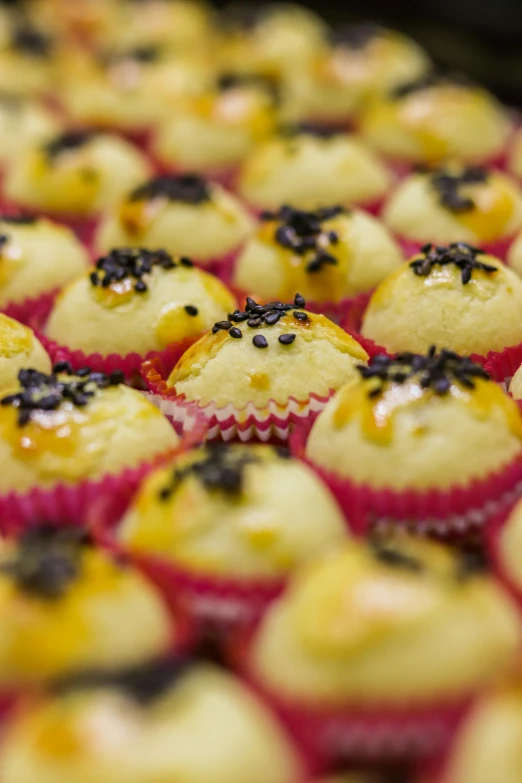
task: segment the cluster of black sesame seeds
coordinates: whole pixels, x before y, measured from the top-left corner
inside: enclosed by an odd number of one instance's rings
[[[85,130],[72,130],[61,134],[45,144],[43,148],[48,158],[52,160],[64,153],[79,149],[88,144],[95,134],[95,131]]]
[[[429,243],[421,248],[422,258],[415,259],[409,265],[417,276],[428,277],[435,266],[445,266],[453,264],[460,270],[462,285],[470,283],[474,271],[481,271],[490,274],[498,271],[495,266],[483,263],[477,260],[477,256],[485,255],[485,251],[465,243],[459,242],[444,246],[437,246]]]
[[[17,377],[23,390],[0,399],[0,405],[14,407],[18,413],[18,424],[21,428],[28,423],[35,412],[48,412],[58,410],[63,403],[67,402],[77,407],[84,407],[95,395],[98,390],[121,384],[125,380],[122,371],[114,371],[109,375],[99,372],[92,372],[89,367],[73,370],[69,362],[59,362],[53,368],[52,374],[46,374],[33,369],[21,369]],[[62,377],[70,375],[70,379]]]
[[[114,689],[123,692],[141,705],[146,706],[162,696],[167,689],[174,687],[183,674],[187,672],[191,665],[191,660],[187,657],[178,656],[154,661],[117,671],[99,669],[83,671],[60,679],[54,682],[52,686],[53,692],[59,695],[81,691],[88,691],[94,689]]]
[[[13,557],[0,563],[0,572],[10,577],[21,591],[45,600],[57,600],[66,592],[69,585],[81,575],[81,555],[84,548],[90,544],[89,535],[79,527],[55,525],[48,523],[42,523],[23,534],[19,541]]]
[[[463,75],[459,74],[444,75],[436,72],[430,72],[415,80],[401,84],[393,89],[391,93],[391,97],[396,100],[404,98],[410,95],[433,87],[444,86],[471,86],[470,80]]]
[[[461,189],[467,185],[482,184],[487,183],[489,175],[487,170],[484,168],[473,166],[463,168],[459,173],[452,173],[445,169],[438,169],[430,173],[430,184],[437,194],[440,204],[453,212],[458,213],[470,211],[476,204],[470,196],[462,194]]]
[[[423,571],[423,564],[416,558],[402,551],[400,547],[396,545],[392,539],[389,540],[381,536],[373,535],[369,540],[370,547],[375,558],[380,562],[389,567],[417,573]]]
[[[233,324],[242,323],[252,330],[261,327],[272,326],[278,323],[280,319],[292,312],[295,320],[302,322],[310,320],[307,313],[302,310],[306,305],[306,301],[302,295],[296,293],[293,304],[287,304],[279,302],[272,302],[265,305],[258,304],[251,298],[247,297],[245,311],[236,310],[232,313],[228,313],[228,320],[216,322],[212,329],[212,333],[216,334],[221,331],[227,331],[230,337],[240,340],[243,336],[241,329]],[[282,345],[290,345],[296,340],[296,333],[284,333],[277,338]],[[256,348],[264,349],[268,347],[268,342],[263,335],[254,335],[252,342]]]
[[[164,250],[152,250],[133,248],[119,248],[111,251],[108,255],[101,258],[96,262],[95,269],[90,275],[91,284],[96,287],[107,288],[114,284],[130,278],[135,279],[134,290],[139,293],[144,293],[148,291],[148,287],[143,277],[151,274],[154,265],[166,271],[174,269],[179,265],[192,268],[193,264],[189,259],[181,257],[177,262]],[[197,308],[188,304],[185,311],[190,315],[198,315]]]
[[[237,496],[243,492],[244,484],[244,473],[246,466],[260,461],[254,453],[232,449],[223,444],[211,444],[206,447],[204,458],[183,467],[175,468],[168,484],[159,491],[159,498],[163,501],[168,500],[177,490],[184,480],[190,476],[197,478],[208,491],[218,491],[230,496]]]
[[[453,384],[458,384],[473,391],[477,379],[490,380],[490,376],[481,365],[476,364],[468,357],[462,357],[452,351],[444,350],[438,353],[433,345],[426,355],[407,353],[402,353],[392,357],[382,354],[378,354],[371,359],[369,365],[356,365],[362,378],[373,382],[367,394],[371,398],[380,396],[388,384],[403,384],[412,379],[416,379],[422,389],[429,389],[438,395],[442,396],[448,393]]]
[[[212,197],[211,187],[207,180],[194,174],[185,174],[183,175],[163,175],[155,177],[133,191],[128,199],[132,202],[146,200],[163,199],[191,204],[200,204],[210,201]]]
[[[151,45],[147,46],[146,45],[122,51],[111,52],[101,56],[100,60],[108,66],[115,65],[130,61],[142,64],[154,63],[160,59],[161,53],[160,47]]]
[[[367,47],[370,43],[383,34],[383,29],[380,25],[370,22],[363,22],[358,24],[344,25],[332,31],[330,38],[333,45],[352,49],[353,50],[361,50]]]
[[[28,25],[20,25],[15,28],[11,41],[12,48],[30,56],[40,58],[47,58],[51,53],[53,47],[51,39],[40,31],[33,27]]]
[[[234,72],[224,72],[218,76],[216,83],[216,87],[219,92],[224,92],[235,89],[241,88],[256,87],[263,90],[276,102],[280,97],[280,89],[277,80],[267,75],[259,73],[251,73],[253,74]]]
[[[33,225],[38,222],[38,218],[33,215],[18,214],[16,215],[2,215],[0,218],[0,222],[1,222],[13,225]]]
[[[338,234],[334,231],[325,231],[322,224],[347,211],[340,205],[320,209],[313,211],[303,211],[285,205],[276,212],[264,212],[261,216],[262,221],[277,221],[279,224],[274,234],[275,241],[281,246],[299,255],[309,255],[305,269],[310,273],[320,272],[324,266],[337,265],[338,261],[326,248],[339,242]]]

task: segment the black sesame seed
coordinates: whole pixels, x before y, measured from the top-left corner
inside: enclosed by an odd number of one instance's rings
[[[89,376],[91,373],[91,368],[89,367],[83,367],[75,371],[76,375],[81,378]]]
[[[147,284],[142,280],[138,280],[135,285],[134,288],[136,292],[141,293],[147,292],[148,288]]]
[[[237,339],[242,338],[242,333],[240,329],[236,327],[232,327],[229,331],[229,335],[232,337]]]
[[[185,267],[190,268],[194,267],[194,264],[189,258],[185,257],[181,257],[180,260],[180,264]]]
[[[256,328],[260,326],[262,322],[260,318],[251,318],[247,321],[247,325],[252,328]]]
[[[198,308],[193,305],[187,305],[184,307],[185,311],[189,316],[194,317],[198,315]]]
[[[299,311],[293,313],[294,318],[300,321],[304,321],[308,320],[308,314],[304,312]]]
[[[280,335],[278,339],[281,344],[285,345],[289,345],[295,341],[296,335],[291,333],[286,334]]]
[[[130,201],[137,201],[164,198],[170,201],[175,201],[192,204],[201,204],[211,200],[212,192],[209,183],[204,179],[196,175],[190,174],[174,175],[170,174],[157,176],[136,189],[130,195]]]
[[[263,335],[256,335],[253,339],[253,343],[256,348],[266,348],[268,347],[268,343],[266,339]]]
[[[271,312],[264,316],[264,322],[269,325],[273,325],[277,323],[281,317],[283,315],[279,312]]]
[[[294,298],[294,304],[296,307],[303,308],[306,306],[306,301],[304,297],[301,294],[297,293]]]
[[[232,327],[232,323],[227,320],[223,320],[225,321],[220,321],[215,323],[214,327],[218,329],[219,330],[228,330]]]

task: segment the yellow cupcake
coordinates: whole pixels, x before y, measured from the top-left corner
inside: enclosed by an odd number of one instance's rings
[[[204,265],[237,249],[252,231],[253,221],[239,200],[220,187],[194,175],[168,175],[154,178],[131,192],[117,208],[107,213],[100,225],[96,239],[97,248],[102,253],[110,251],[113,247],[133,247],[162,248],[173,255],[187,256]]]
[[[522,568],[521,564],[522,540],[522,503],[519,501],[511,511],[505,523],[499,532],[496,544],[501,567],[503,571],[514,585],[522,592]]]
[[[121,0],[115,0],[51,0],[30,0],[28,7],[30,18],[42,29],[51,30],[62,38],[77,38],[94,43],[118,29],[118,23],[121,17]]]
[[[150,45],[138,47],[103,51],[94,56],[83,52],[73,52],[61,74],[61,89],[62,99],[70,115],[78,122],[89,126],[137,131],[147,129],[162,118],[172,114],[173,108],[177,111],[181,100],[195,94],[201,93],[211,82],[211,64],[202,58],[174,55],[168,48]]]
[[[303,773],[297,755],[279,724],[263,703],[237,679],[219,669],[201,663],[189,668],[175,663],[132,671],[113,677],[87,678],[75,688],[74,682],[58,694],[33,704],[13,722],[2,748],[0,771],[3,783],[48,783],[150,783],[154,781],[189,781],[195,783],[294,783]]]
[[[285,206],[276,212],[262,214],[259,227],[254,237],[248,241],[239,256],[234,269],[234,282],[240,289],[253,292],[265,301],[289,299],[297,289],[308,299],[318,302],[335,302],[373,288],[402,262],[402,254],[397,244],[381,223],[370,215],[361,211],[350,211],[334,206],[308,212]]]
[[[511,379],[509,386],[509,391],[512,396],[517,400],[522,400],[522,366],[518,368],[518,369]]]
[[[494,383],[480,366],[447,351],[437,355],[430,352],[427,356],[399,355],[394,359],[378,357],[360,370],[361,378],[358,383],[349,384],[339,391],[320,414],[311,431],[306,448],[308,458],[322,468],[374,488],[415,489],[442,488],[469,484],[471,480],[483,478],[499,470],[521,455],[522,418],[515,403]]]
[[[0,615],[3,631],[0,647],[0,682],[3,688],[40,683],[86,669],[99,668],[113,670],[161,656],[171,649],[173,639],[172,622],[161,600],[145,579],[136,571],[119,563],[104,552],[89,545],[86,534],[78,528],[44,525],[24,533],[19,543],[2,542],[0,549]]]
[[[218,322],[211,331],[186,351],[168,378],[167,385],[188,400],[204,405],[212,402],[221,407],[231,404],[237,409],[242,409],[251,404],[262,411],[267,408],[271,399],[280,405],[286,405],[291,397],[305,404],[312,395],[326,396],[356,375],[356,363],[367,360],[367,353],[353,338],[324,316],[308,313],[301,308],[305,306],[304,299],[297,294],[294,305],[275,303],[266,307],[260,306],[249,300],[247,312],[236,311],[230,315],[230,320]]]
[[[3,95],[0,99],[0,161],[3,165],[9,162],[15,155],[19,155],[22,150],[44,140],[55,136],[60,129],[61,123],[57,116],[42,104],[30,99],[23,99],[17,96]]]
[[[188,259],[173,258],[164,251],[136,250],[121,248],[98,260],[94,271],[88,272],[65,287],[57,299],[46,325],[45,332],[52,339],[73,349],[79,349],[86,353],[99,353],[105,356],[115,352],[123,355],[134,352],[144,355],[151,351],[159,351],[170,345],[199,335],[211,328],[215,321],[225,317],[236,306],[235,298],[216,277],[194,267]]]
[[[287,591],[269,609],[253,642],[250,665],[257,677],[282,698],[298,699],[309,705],[379,705],[430,704],[434,701],[462,698],[492,682],[513,659],[522,639],[522,631],[516,608],[492,579],[468,571],[460,559],[441,546],[421,539],[398,536],[395,540],[376,540],[368,545],[353,542],[305,567],[293,578]]]
[[[219,51],[219,60],[223,68],[234,72],[261,73],[278,78],[284,77],[289,73],[301,68],[319,52],[325,48],[327,43],[327,29],[321,19],[308,9],[289,3],[267,5],[260,9],[245,8],[247,15],[243,20],[240,13],[234,14],[233,10],[226,19]]]
[[[209,8],[205,3],[198,0],[149,0],[145,3],[140,0],[126,0],[121,5],[120,17],[117,25],[108,30],[107,42],[125,46],[136,46],[156,44],[168,46],[174,50],[191,52],[205,52],[213,43],[214,34],[213,27],[215,21]]]
[[[476,86],[435,76],[430,76],[400,86],[386,98],[376,101],[363,113],[361,127],[364,137],[380,152],[391,157],[407,161],[434,163],[454,158],[462,161],[474,163],[486,161],[499,155],[503,150],[511,129],[507,114],[488,92]]]
[[[383,211],[383,220],[393,232],[421,243],[432,242],[442,243],[465,242],[478,245],[510,237],[522,227],[522,192],[516,182],[498,171],[459,165],[448,165],[426,172],[413,174],[403,180],[390,197]]]
[[[312,210],[331,204],[340,204],[344,206],[369,204],[382,197],[391,183],[391,176],[388,170],[365,143],[356,138],[343,133],[318,132],[312,126],[298,126],[286,133],[263,144],[247,158],[240,172],[238,183],[238,192],[247,202],[260,209],[277,209],[283,204],[290,204],[296,208]]]
[[[485,355],[490,351],[500,351],[506,347],[516,345],[522,341],[522,282],[516,274],[497,259],[469,245],[459,243],[446,246],[427,245],[422,251],[391,274],[379,285],[373,294],[363,319],[361,333],[393,352],[402,351],[425,352],[433,344],[467,355],[474,353]]]
[[[37,370],[46,373],[51,372],[51,360],[32,330],[4,314],[0,312],[0,393],[5,393],[17,384],[18,372],[25,367],[33,367]]]
[[[12,303],[20,304],[27,299],[33,299],[52,292],[82,273],[90,263],[87,251],[69,228],[42,218],[20,217],[4,217],[0,219],[0,308]]]
[[[42,28],[35,27],[30,23],[13,17],[9,22],[5,40],[0,42],[0,92],[23,96],[32,96],[48,94],[52,91],[54,73],[57,62],[57,50],[56,41]]]
[[[154,152],[163,162],[182,170],[220,173],[241,163],[254,148],[272,135],[276,126],[275,95],[262,81],[225,74],[215,89],[185,101],[176,112],[169,114],[158,126],[153,143]]]
[[[510,172],[520,179],[522,179],[522,131],[520,128],[514,135],[512,143],[510,148],[508,162],[508,168]]]
[[[186,453],[169,466],[160,468],[145,481],[126,514],[119,529],[119,539],[133,552],[154,554],[199,573],[246,578],[282,577],[320,552],[339,545],[347,535],[343,516],[325,487],[304,464],[269,446],[215,445]]]
[[[28,149],[8,163],[4,187],[6,196],[11,200],[30,209],[58,212],[82,216],[95,214],[115,203],[149,174],[150,166],[144,155],[131,144],[116,136],[79,131],[72,131]]]
[[[411,39],[394,31],[370,23],[350,25],[334,31],[330,47],[316,56],[303,68],[293,70],[288,77],[288,86],[285,96],[291,111],[299,118],[313,118],[324,121],[340,121],[349,117],[360,109],[368,99],[380,95],[409,80],[421,77],[429,68],[430,62],[426,53]]]
[[[466,719],[457,736],[453,738],[450,754],[445,765],[443,783],[491,783],[491,774],[498,783],[518,783],[522,772],[522,762],[520,756],[520,748],[522,741],[522,694],[519,684],[496,690],[479,701]],[[426,778],[426,783],[432,783],[432,778]]]
[[[0,460],[3,467],[0,476],[0,493],[25,492],[35,487],[50,487],[60,482],[77,483],[87,480],[98,479],[107,474],[116,474],[128,467],[134,467],[177,446],[178,438],[174,430],[158,409],[139,392],[120,384],[120,373],[109,375],[81,371],[77,377],[65,365],[57,365],[53,374],[47,375],[28,368],[20,372],[18,386],[0,400]]]

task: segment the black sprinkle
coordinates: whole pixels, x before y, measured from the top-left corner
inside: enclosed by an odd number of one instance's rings
[[[266,339],[263,335],[256,335],[253,339],[253,343],[256,348],[266,348],[268,347],[268,343]]]
[[[428,277],[435,266],[444,266],[452,264],[458,267],[461,272],[461,280],[464,285],[468,284],[472,278],[473,271],[478,270],[491,274],[498,271],[496,267],[478,261],[476,256],[485,255],[484,251],[465,243],[459,242],[445,246],[425,245],[422,250],[422,257],[410,262],[410,266],[417,276]]]
[[[296,334],[294,334],[288,333],[290,334],[286,334],[280,335],[278,339],[280,343],[284,345],[288,345],[292,344],[295,340],[296,338]]]
[[[194,317],[198,315],[198,308],[193,305],[187,305],[184,307],[185,311],[189,316]]]
[[[183,175],[163,175],[156,177],[134,190],[130,195],[129,200],[133,201],[150,200],[158,198],[165,198],[169,200],[192,204],[200,204],[210,201],[212,196],[211,186],[206,180],[196,175],[187,174]]]

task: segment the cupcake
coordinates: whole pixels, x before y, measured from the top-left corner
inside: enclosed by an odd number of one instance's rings
[[[306,444],[306,458],[317,468],[345,507],[369,511],[369,518],[361,517],[363,528],[386,522],[421,531],[432,531],[445,536],[458,532],[467,534],[482,528],[518,494],[522,462],[522,417],[517,406],[488,375],[481,366],[444,349],[438,356],[432,349],[427,355],[401,354],[392,359],[383,355],[375,356],[368,366],[359,366],[360,380],[341,389],[318,416]]]
[[[510,172],[520,180],[522,177],[522,129],[518,129],[513,135],[513,137],[508,156],[507,167],[509,172]]]
[[[340,27],[332,32],[330,47],[319,53],[303,68],[292,71],[287,79],[289,83],[286,96],[292,110],[299,118],[325,122],[342,122],[348,120],[364,106],[368,100],[391,90],[405,81],[422,77],[430,67],[429,57],[416,43],[406,36],[373,23],[359,23]]]
[[[391,183],[391,175],[375,154],[360,140],[345,133],[325,131],[314,126],[301,125],[293,127],[257,148],[246,160],[240,171],[238,182],[238,192],[257,211],[278,209],[282,204],[290,204],[295,208],[311,210],[338,203],[347,206],[358,205],[375,210]]]
[[[412,174],[402,181],[389,198],[382,213],[383,219],[388,226],[400,239],[406,256],[414,255],[425,244],[431,242],[438,244],[462,242],[480,246],[484,250],[504,260],[515,233],[522,229],[522,192],[514,180],[497,171],[474,166],[447,165],[441,167]]]
[[[492,527],[488,538],[489,550],[492,556],[494,570],[499,579],[505,584],[522,606],[522,568],[521,564],[522,544],[522,504],[519,500],[511,510],[509,514],[499,517],[496,524]]]
[[[9,162],[5,175],[4,194],[8,201],[24,209],[65,216],[66,220],[84,222],[97,217],[101,211],[116,204],[123,195],[136,186],[150,173],[149,161],[134,147],[120,137],[84,131],[70,131],[42,144],[37,144]]]
[[[166,47],[145,44],[137,47],[102,50],[92,53],[74,52],[62,74],[62,86],[60,98],[69,115],[82,126],[116,130],[129,134],[142,144],[148,141],[147,131],[163,117],[170,114],[183,98],[202,92],[210,82],[210,65],[201,58],[175,55]]]
[[[423,783],[480,783],[490,783],[493,769],[494,779],[500,783],[517,783],[520,779],[522,764],[520,758],[520,745],[522,741],[522,692],[518,682],[495,690],[479,701],[469,715],[454,740],[450,751],[439,775],[428,775],[423,779]]]
[[[53,31],[60,38],[94,45],[100,40],[115,32],[120,18],[121,0],[55,0],[31,0],[27,9],[30,18],[40,28]]]
[[[280,79],[300,69],[327,46],[327,29],[323,21],[309,9],[292,3],[270,4],[257,8],[253,5],[236,3],[229,6],[222,18],[222,36],[219,51],[219,61],[224,69],[236,72],[261,73]]]
[[[285,733],[269,710],[235,677],[209,665],[172,661],[112,674],[95,672],[73,679],[32,703],[11,724],[0,753],[0,773],[4,783],[13,783],[46,780],[55,783],[115,783],[187,780],[195,783],[293,783],[300,780],[301,764]]]
[[[61,123],[56,114],[49,109],[42,103],[32,99],[27,99],[8,94],[0,94],[0,166],[5,166],[15,155],[19,155],[21,150],[25,149],[54,136],[60,131]]]
[[[498,160],[502,154],[511,130],[511,126],[507,113],[486,90],[465,81],[430,74],[425,77],[398,86],[386,97],[378,99],[363,112],[361,119],[361,130],[365,138],[381,153],[404,164],[421,163],[436,163],[454,158],[467,163],[483,163]]]
[[[284,581],[299,565],[312,559],[317,553],[339,545],[348,536],[344,519],[332,497],[310,469],[297,460],[290,459],[287,451],[264,445],[233,445],[213,444],[185,454],[151,474],[135,496],[117,531],[118,541],[185,616],[199,628],[208,624],[221,630],[255,621],[281,589]]]
[[[13,17],[7,40],[0,43],[0,92],[23,96],[49,95],[53,88],[53,81],[57,64],[57,50],[56,41],[46,32],[33,25],[22,17]]]
[[[106,214],[97,231],[96,244],[98,251],[105,253],[116,247],[161,247],[174,256],[187,256],[211,271],[216,271],[232,259],[253,228],[252,220],[243,206],[236,198],[221,187],[198,176],[189,174],[157,176],[132,191],[118,206]]]
[[[473,693],[491,683],[513,661],[522,640],[522,629],[515,607],[494,581],[478,573],[445,547],[424,540],[398,536],[390,539],[376,539],[366,544],[353,542],[305,567],[293,578],[287,591],[270,607],[249,645],[239,653],[239,665],[275,705],[301,742],[316,749],[325,760],[428,756],[437,753],[450,739],[464,707]]]
[[[239,255],[234,269],[233,282],[237,288],[254,293],[263,301],[288,300],[297,289],[321,308],[328,308],[334,313],[341,314],[343,300],[373,288],[402,262],[402,253],[391,236],[378,220],[363,211],[346,209],[338,205],[306,212],[285,205],[276,212],[262,213],[257,233],[247,242]]]
[[[522,342],[522,282],[515,273],[494,257],[475,247],[460,242],[445,246],[427,245],[415,256],[383,280],[372,295],[362,321],[361,334],[383,347],[389,352],[410,351],[423,353],[433,344],[453,350],[463,355],[476,354],[484,356],[490,351],[499,351]]]
[[[236,310],[187,350],[166,380],[154,362],[144,365],[144,375],[151,391],[159,395],[161,408],[176,422],[185,422],[198,411],[208,422],[207,438],[267,440],[271,438],[285,440],[293,423],[305,420],[322,407],[332,392],[356,375],[356,364],[367,359],[367,353],[353,338],[324,316],[305,312],[305,299],[298,293],[292,305],[274,302],[261,306],[248,297],[245,312]]]
[[[55,291],[83,272],[89,264],[89,258],[87,252],[69,228],[46,219],[23,216],[11,216],[5,215],[0,218],[0,309],[16,318],[25,322],[29,320],[37,307],[50,306]]]
[[[522,365],[519,365],[515,372],[513,373],[509,383],[509,392],[515,400],[522,400]]]
[[[49,373],[51,369],[51,360],[31,329],[0,312],[0,394],[7,393],[12,387],[17,385],[19,371],[25,367],[30,366],[44,373]]]
[[[205,3],[198,0],[136,0],[124,0],[120,5],[121,9],[117,27],[108,30],[108,41],[121,46],[164,45],[175,51],[186,52],[204,52],[213,46],[214,32],[213,27],[215,21],[209,8]]]
[[[129,379],[138,372],[145,358],[167,353],[171,360],[192,342],[235,308],[235,298],[217,278],[197,268],[186,258],[173,258],[166,251],[125,248],[118,248],[98,260],[93,271],[87,272],[66,286],[58,296],[48,318],[42,326],[50,352],[55,360],[66,355],[75,369],[87,365],[94,369],[105,371],[121,369]]]
[[[19,540],[4,540],[0,546],[0,581],[1,587],[0,614],[4,637],[0,652],[0,688],[19,690],[87,669],[100,668],[111,670],[137,665],[166,654],[172,647],[177,631],[172,632],[172,622],[160,597],[139,572],[92,545],[87,534],[79,528],[53,525],[47,523],[28,529]]]
[[[89,368],[81,368],[75,375],[67,363],[55,365],[52,375],[25,368],[19,372],[18,385],[0,399],[0,458],[3,468],[0,474],[0,518],[3,524],[23,522],[30,516],[51,514],[57,518],[64,516],[80,522],[86,520],[94,505],[110,493],[128,496],[152,461],[174,449],[178,443],[177,435],[158,409],[140,393],[121,384],[122,374],[91,373]]]
[[[260,144],[270,138],[276,128],[276,95],[271,83],[254,77],[231,74],[223,74],[213,89],[187,100],[160,122],[154,136],[152,147],[153,152],[167,170],[176,170],[202,172],[208,176],[226,181],[230,180],[237,166]]]

